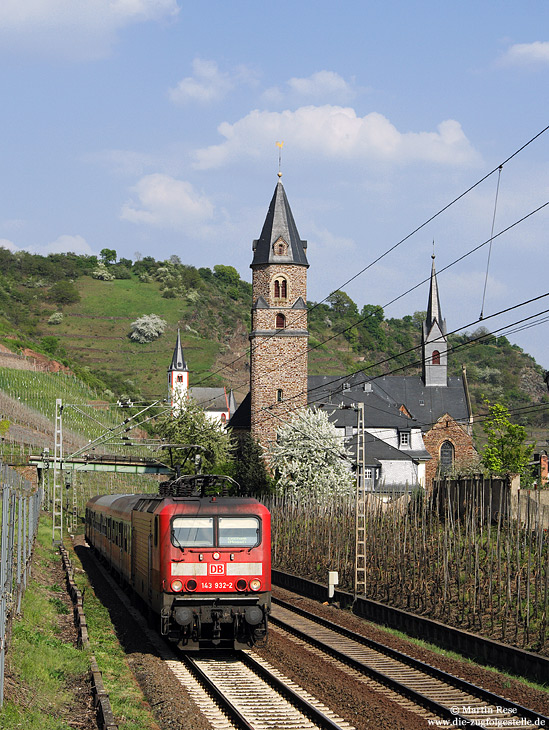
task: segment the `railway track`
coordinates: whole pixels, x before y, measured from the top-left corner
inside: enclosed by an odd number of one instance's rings
[[[410,702],[415,704],[416,711],[422,707],[426,717],[441,719],[440,726],[448,722],[448,726],[478,728],[528,728],[532,730],[549,726],[548,718],[413,658],[277,599],[273,599],[271,624],[282,629],[307,646],[312,646],[321,653],[344,665],[356,675],[367,677],[404,699],[409,710]]]
[[[246,730],[319,730],[353,730],[352,726],[340,718],[265,662],[253,657],[250,651],[245,651],[219,656],[219,652],[185,659],[178,666],[171,666],[172,670],[192,696],[194,688],[188,684],[188,676],[182,670],[182,664],[200,684],[205,693],[216,703],[208,707],[203,698],[194,698],[215,728],[237,727]],[[232,724],[227,725],[220,713],[228,718]]]

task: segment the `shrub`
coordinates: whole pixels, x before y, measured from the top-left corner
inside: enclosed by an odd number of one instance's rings
[[[63,313],[58,311],[56,312],[55,312],[49,317],[47,321],[49,325],[60,325],[63,320]]]
[[[144,315],[131,323],[132,331],[130,334],[130,338],[142,344],[150,342],[158,338],[164,331],[168,323],[155,314],[150,314],[148,315]]]
[[[80,301],[80,296],[77,289],[73,283],[63,280],[55,283],[50,289],[48,293],[48,298],[58,304],[70,304]]]
[[[107,281],[111,281],[115,279],[115,275],[102,263],[99,263],[97,267],[92,272],[92,277],[96,279]]]

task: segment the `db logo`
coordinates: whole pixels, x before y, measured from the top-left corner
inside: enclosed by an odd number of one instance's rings
[[[225,565],[223,564],[209,564],[209,574],[212,575],[223,575],[225,572]]]

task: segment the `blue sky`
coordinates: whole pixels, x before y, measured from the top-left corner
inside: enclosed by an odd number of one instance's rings
[[[194,266],[234,265],[245,279],[250,279],[251,241],[258,236],[278,177],[277,142],[283,140],[282,177],[301,237],[309,241],[309,297],[317,302],[339,287],[503,161],[549,124],[549,5],[545,2],[387,2],[305,0],[298,2],[147,0],[3,0],[0,7],[1,170],[0,181],[0,246],[43,253],[68,250],[95,254],[106,246],[133,260],[136,252],[162,259],[174,254]],[[490,237],[498,177],[497,173],[344,288],[360,307],[367,303],[384,305],[386,317],[399,317],[427,307],[427,284],[385,306],[429,275],[433,242],[439,271]],[[484,317],[549,291],[546,265],[549,206],[493,241],[484,308]],[[502,167],[494,230],[496,234],[549,200],[549,135],[548,131]],[[439,287],[448,329],[475,328],[481,311],[488,252],[487,246],[440,274]],[[515,321],[549,309],[549,297],[483,323],[491,330],[501,329],[549,370],[549,339],[545,322],[516,332]]]

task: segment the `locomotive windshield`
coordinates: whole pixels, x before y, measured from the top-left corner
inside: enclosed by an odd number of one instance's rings
[[[177,517],[172,520],[172,542],[176,547],[185,548],[221,547],[230,548],[249,548],[257,546],[260,541],[260,519],[254,516],[236,517],[215,517]]]
[[[214,547],[214,517],[180,517],[173,520],[172,529],[172,540],[175,545],[181,547]]]
[[[219,547],[253,547],[257,545],[259,541],[259,519],[256,517],[219,517],[218,530],[218,543]]]

